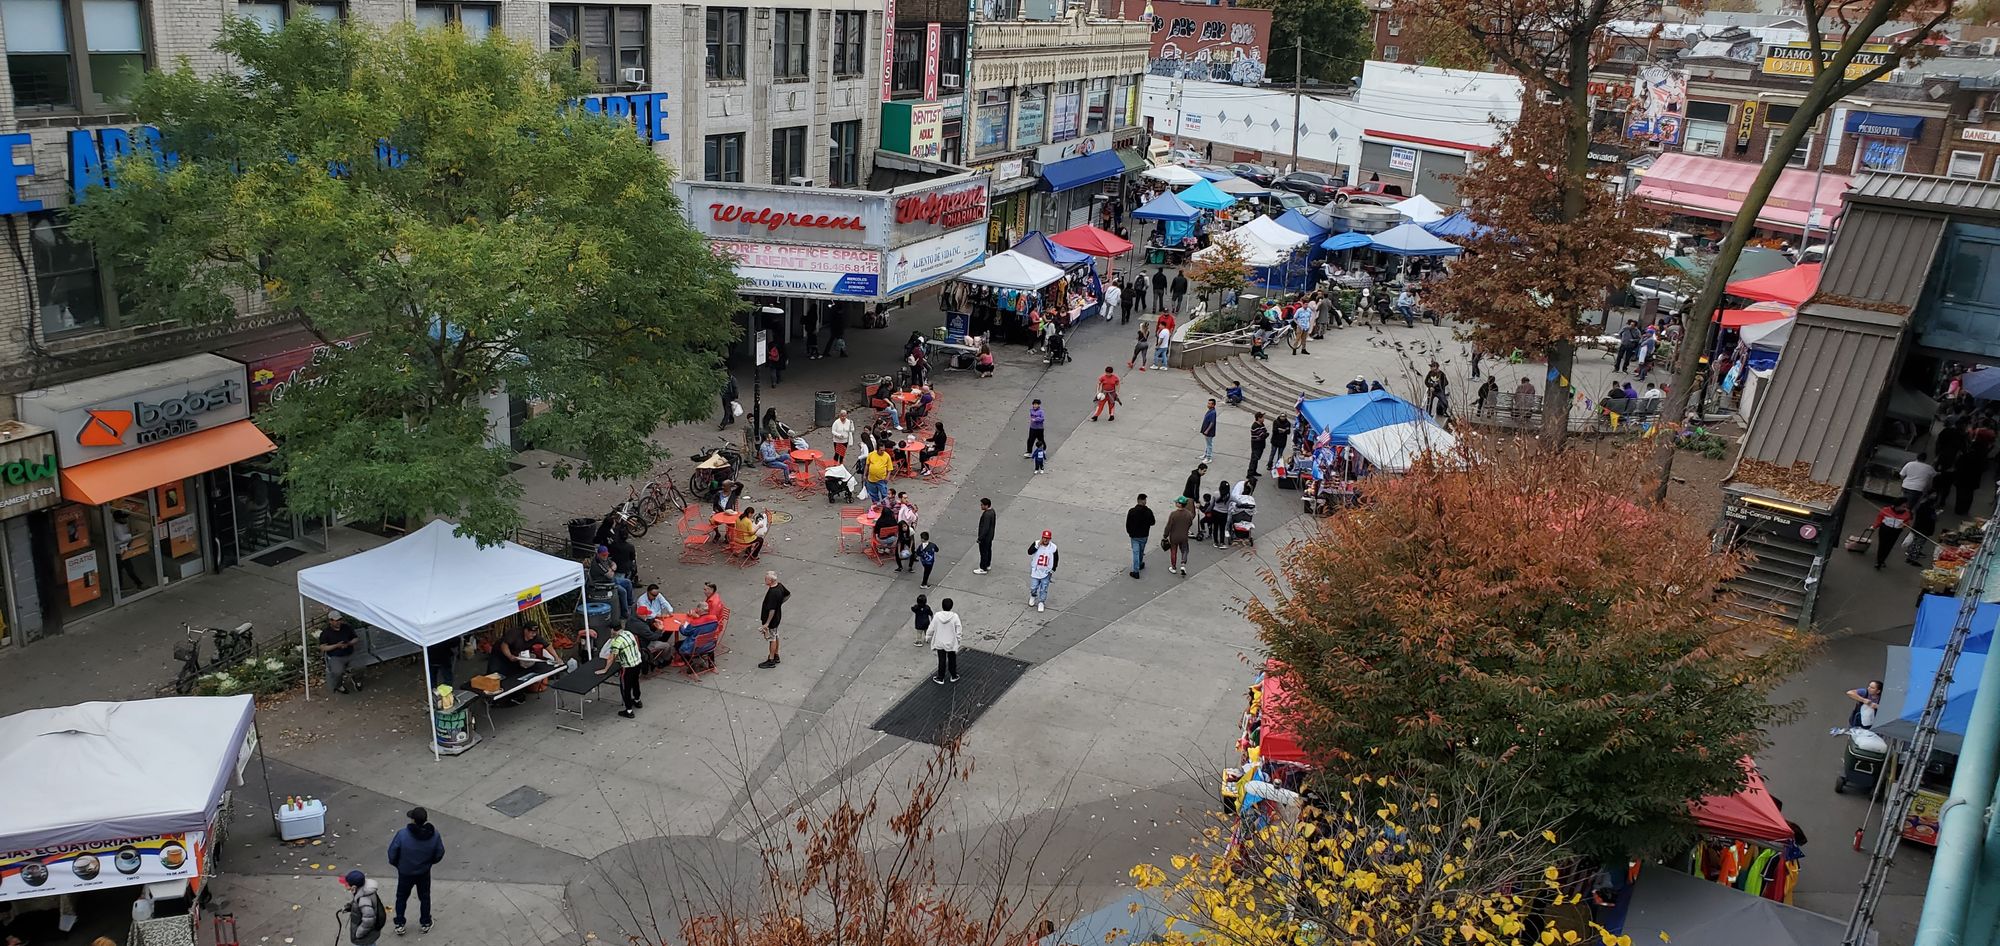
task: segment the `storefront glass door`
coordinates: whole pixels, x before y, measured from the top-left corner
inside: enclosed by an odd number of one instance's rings
[[[115,562],[113,583],[119,603],[202,573],[202,549],[198,519],[190,504],[193,480],[178,480],[105,504],[105,532],[110,538],[110,549]]]
[[[248,559],[301,537],[301,524],[287,506],[282,483],[271,454],[232,465],[230,472],[234,500],[237,552],[240,559]]]

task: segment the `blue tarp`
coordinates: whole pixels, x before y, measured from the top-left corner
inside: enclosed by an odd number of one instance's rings
[[[1369,246],[1373,241],[1369,235],[1351,231],[1346,231],[1332,236],[1321,244],[1322,248],[1329,251],[1348,250]]]
[[[1227,208],[1237,202],[1235,198],[1219,190],[1211,182],[1204,180],[1179,191],[1179,195],[1182,201],[1191,206],[1205,209],[1216,210]]]
[[[1909,644],[1913,648],[1942,648],[1946,643],[1960,608],[1960,599],[1945,595],[1925,594],[1920,600]],[[1988,653],[1996,628],[2000,623],[2000,604],[1981,603],[1976,610],[1971,630],[1964,649],[1966,653]]]
[[[1396,424],[1426,419],[1427,414],[1415,405],[1385,391],[1373,391],[1362,394],[1344,395],[1308,400],[1300,408],[1315,441],[1322,431],[1330,431],[1333,445],[1344,445],[1351,435]]]
[[[1474,222],[1465,211],[1459,211],[1436,221],[1421,225],[1422,229],[1434,236],[1444,239],[1476,238],[1485,234],[1489,228]]]
[[[1088,254],[1054,243],[1040,231],[1031,231],[1011,249],[1015,251],[1047,263],[1060,269],[1067,269],[1072,266],[1093,259]]]
[[[1405,223],[1383,233],[1375,235],[1369,245],[1376,250],[1396,255],[1429,257],[1458,255],[1462,252],[1461,248],[1443,241],[1432,235],[1416,224]]]
[[[1124,164],[1113,151],[1107,150],[1055,162],[1044,167],[1042,175],[1052,191],[1062,191],[1108,179],[1122,174],[1125,169]]]
[[[1192,207],[1171,192],[1165,192],[1132,212],[1131,216],[1137,219],[1145,219],[1184,222],[1191,222],[1199,217],[1200,211]]]
[[[1947,702],[1938,727],[1941,732],[1961,736],[1965,734],[1972,707],[1982,675],[1987,653],[1962,653],[1953,669],[1953,676],[1947,694]],[[1903,703],[1895,717],[1897,721],[1914,725],[1922,714],[1934,684],[1944,651],[1938,648],[1911,648],[1909,673],[1903,689]],[[1878,719],[1877,729],[1882,721]]]
[[[1328,230],[1295,210],[1287,210],[1284,214],[1275,219],[1277,223],[1294,231],[1305,235],[1309,238],[1315,239],[1326,234]]]

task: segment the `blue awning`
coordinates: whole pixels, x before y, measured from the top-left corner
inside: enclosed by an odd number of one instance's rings
[[[1041,174],[1053,191],[1060,192],[1108,179],[1124,173],[1125,165],[1113,151],[1101,151],[1045,165]]]
[[[1889,137],[1914,140],[1919,138],[1924,121],[1922,117],[1861,111],[1849,112],[1845,126],[1846,133],[1878,137]]]

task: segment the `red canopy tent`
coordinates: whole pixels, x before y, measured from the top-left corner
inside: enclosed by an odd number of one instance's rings
[[[1766,788],[1753,759],[1746,757],[1742,760],[1749,781],[1741,792],[1730,796],[1710,796],[1693,805],[1693,814],[1704,830],[1721,836],[1778,843],[1790,841],[1793,837],[1791,829]]]
[[[1802,305],[1814,292],[1820,279],[1821,263],[1807,263],[1769,274],[1728,284],[1726,288],[1727,294],[1757,301],[1777,302],[1796,307]]]
[[[1283,688],[1278,664],[1270,662],[1261,684],[1259,706],[1261,729],[1260,757],[1265,760],[1303,764],[1311,764],[1298,739],[1293,721],[1287,718],[1285,706],[1289,699]]]
[[[1740,328],[1744,326],[1781,320],[1793,317],[1793,312],[1780,309],[1725,309],[1720,312],[1718,321],[1723,328]]]
[[[1048,237],[1052,242],[1096,257],[1116,257],[1133,250],[1133,243],[1092,225],[1082,225]]]

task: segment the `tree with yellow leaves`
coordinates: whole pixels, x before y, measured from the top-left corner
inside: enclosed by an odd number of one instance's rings
[[[1138,886],[1159,899],[1172,922],[1157,946],[1391,946],[1589,944],[1629,946],[1630,940],[1593,925],[1554,831],[1548,828],[1523,833],[1501,825],[1531,823],[1540,807],[1535,800],[1489,779],[1459,780],[1459,787],[1442,795],[1384,777],[1353,776],[1330,796],[1304,795],[1265,785],[1251,790],[1242,818],[1232,816],[1203,833],[1192,855],[1172,857],[1167,868],[1143,863],[1130,871]]]

